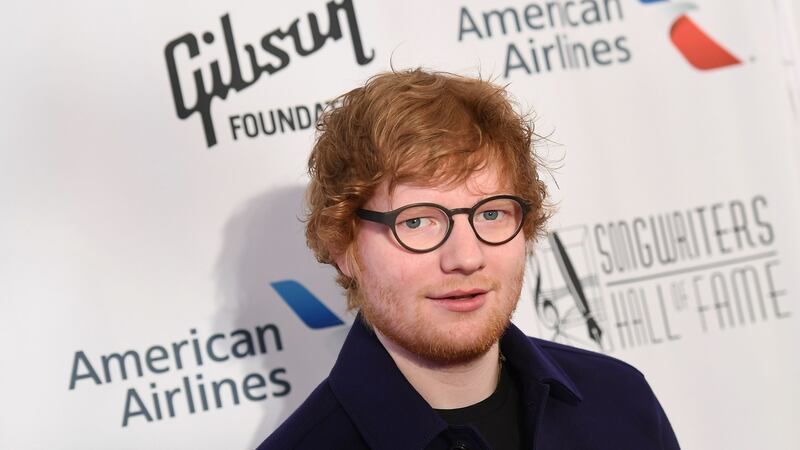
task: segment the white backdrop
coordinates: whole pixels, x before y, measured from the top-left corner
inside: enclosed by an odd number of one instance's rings
[[[514,321],[529,333],[608,353],[642,369],[659,397],[685,449],[798,449],[798,326],[800,191],[797,44],[798,7],[786,1],[695,0],[693,9],[670,1],[633,1],[378,2],[350,1],[112,3],[86,0],[79,2],[29,2],[6,6],[0,36],[3,51],[0,166],[0,287],[0,339],[3,361],[0,373],[0,448],[255,448],[328,373],[351,320],[330,268],[319,266],[305,247],[301,222],[305,162],[313,139],[312,124],[316,107],[389,67],[425,67],[487,77],[508,85],[524,109],[536,110],[538,132],[551,136],[539,149],[561,167],[546,177],[560,208],[550,227],[559,237],[540,242]],[[346,324],[309,327],[271,283],[292,280]],[[721,59],[706,48],[700,32],[716,42]],[[561,272],[565,261],[577,271],[573,280]],[[729,62],[720,68],[697,68],[698,63]],[[312,13],[320,34],[314,39]]]

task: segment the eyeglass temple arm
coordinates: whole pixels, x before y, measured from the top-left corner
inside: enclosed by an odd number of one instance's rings
[[[357,216],[362,219],[383,224],[390,225],[393,219],[391,216],[391,214],[362,209],[358,209],[356,212]]]

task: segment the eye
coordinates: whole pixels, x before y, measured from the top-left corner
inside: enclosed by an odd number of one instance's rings
[[[418,228],[422,223],[422,218],[412,218],[414,219],[409,219],[404,221],[403,224],[407,227],[413,229]]]
[[[423,232],[428,233],[438,230],[445,226],[448,217],[439,208],[424,206],[412,206],[402,211],[395,220],[395,227],[397,231],[401,231],[419,233]]]
[[[480,214],[480,218],[487,221],[493,221],[503,217],[504,212],[497,210],[489,210],[487,211],[482,211]]]
[[[417,218],[405,219],[398,223],[398,225],[405,227],[409,229],[418,229],[424,227],[431,226],[432,222],[431,218],[421,217],[415,217]]]

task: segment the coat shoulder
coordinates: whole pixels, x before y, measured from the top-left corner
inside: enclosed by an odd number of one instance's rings
[[[564,407],[556,403],[550,404],[559,424],[568,424],[576,429],[592,430],[592,435],[605,441],[609,448],[653,448],[677,450],[679,446],[670,422],[645,377],[638,369],[619,359],[603,354],[535,338],[530,338],[535,345],[556,362],[580,392],[582,399],[578,407]],[[570,448],[586,448],[588,443],[582,442]]]
[[[574,384],[585,401],[591,402],[600,402],[621,407],[625,407],[629,410],[637,410],[650,407],[658,402],[644,374],[631,365],[619,359],[600,353],[535,338],[531,338],[548,356],[552,358]]]
[[[548,355],[554,359],[572,376],[573,374],[570,369],[593,369],[603,371],[617,376],[622,375],[634,378],[644,379],[644,376],[638,369],[626,362],[602,353],[587,350],[533,337],[529,337],[534,344],[545,351]]]
[[[307,398],[270,436],[259,445],[258,450],[314,449],[325,448],[338,449],[361,448],[362,438],[330,387],[328,380],[324,380]]]

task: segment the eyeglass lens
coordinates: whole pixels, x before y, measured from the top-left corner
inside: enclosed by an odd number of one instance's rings
[[[402,211],[396,219],[395,228],[397,238],[406,246],[416,250],[427,250],[440,244],[447,237],[450,221],[444,210],[430,206],[416,206]],[[501,243],[512,237],[518,230],[522,221],[523,213],[520,203],[512,199],[502,198],[492,200],[482,204],[474,212],[472,216],[472,223],[474,230],[480,239],[489,243]]]

